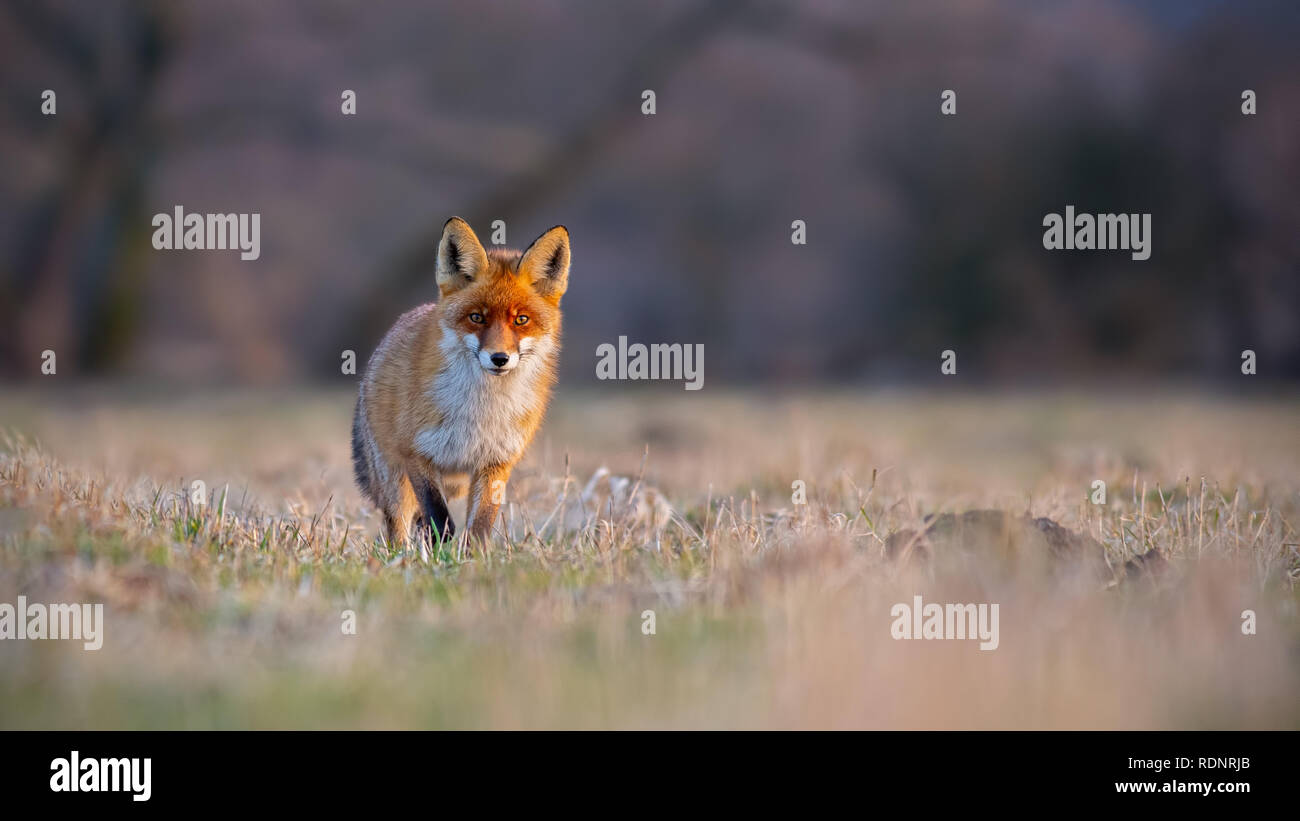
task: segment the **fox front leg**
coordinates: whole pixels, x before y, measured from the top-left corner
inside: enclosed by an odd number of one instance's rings
[[[501,465],[480,470],[474,474],[470,487],[468,515],[468,530],[471,537],[484,543],[489,540],[492,526],[495,522],[501,505],[504,501],[506,485],[510,475],[512,466],[508,465]]]
[[[419,506],[419,526],[416,532],[432,546],[450,540],[455,529],[443,495],[437,483],[422,474],[413,474],[412,479],[412,487]]]

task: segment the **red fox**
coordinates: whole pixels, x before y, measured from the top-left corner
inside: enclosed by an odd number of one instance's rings
[[[431,541],[448,539],[456,532],[446,503],[469,492],[466,520],[469,535],[487,542],[503,499],[506,480],[540,426],[554,382],[561,324],[560,300],[566,290],[570,261],[569,234],[564,226],[551,227],[522,252],[497,249],[486,251],[468,224],[455,216],[444,225],[435,266],[440,301],[415,308],[399,318],[372,354],[360,385],[353,426],[352,451],[357,483],[383,514],[385,535],[390,544],[410,544],[412,518],[419,517],[420,534]]]

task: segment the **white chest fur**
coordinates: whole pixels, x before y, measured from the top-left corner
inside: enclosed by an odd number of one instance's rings
[[[479,365],[477,356],[450,332],[445,332],[440,346],[445,356],[444,366],[428,388],[428,396],[440,412],[442,424],[420,430],[414,442],[416,450],[431,460],[440,469],[450,472],[468,472],[484,466],[511,463],[519,457],[528,443],[527,419],[542,400],[543,357],[550,352],[538,349],[536,357],[525,357],[512,372],[499,376],[488,373]]]

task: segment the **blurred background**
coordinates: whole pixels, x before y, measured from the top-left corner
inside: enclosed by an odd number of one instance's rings
[[[9,2],[0,7],[0,157],[0,374],[6,382],[39,379],[41,350],[57,351],[60,374],[107,379],[253,384],[341,381],[340,352],[353,348],[362,362],[398,313],[435,295],[431,261],[443,221],[459,213],[488,241],[492,220],[505,220],[509,246],[522,247],[554,223],[570,226],[575,262],[566,307],[565,383],[595,381],[595,346],[612,340],[706,344],[706,384],[873,384],[938,380],[939,351],[956,349],[963,380],[999,383],[1239,380],[1241,350],[1256,350],[1260,381],[1300,380],[1300,5],[1292,0],[963,0],[933,3],[738,0],[351,2]],[[1151,212],[1154,252],[1142,263],[1121,252],[1043,251],[1042,216],[1072,205],[1083,212]],[[262,257],[243,262],[235,251],[154,251],[151,218],[181,205],[189,212],[260,212]],[[957,91],[957,116],[940,116],[942,90]],[[791,244],[791,221],[806,221],[807,245]],[[1257,93],[1258,114],[1241,114],[1242,90]],[[356,91],[356,116],[340,113],[343,90]],[[57,114],[41,114],[43,90],[57,92]],[[645,89],[656,92],[656,114],[641,113]]]

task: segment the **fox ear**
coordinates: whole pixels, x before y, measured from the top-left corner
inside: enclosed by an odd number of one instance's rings
[[[487,266],[488,262],[486,254],[480,242],[468,223],[458,217],[453,217],[446,222],[438,248],[436,266],[436,277],[441,296],[445,296],[458,290],[474,280]]]
[[[524,251],[519,264],[520,275],[526,277],[538,294],[558,301],[566,291],[570,262],[570,243],[567,228],[563,226],[556,226],[545,232]]]

